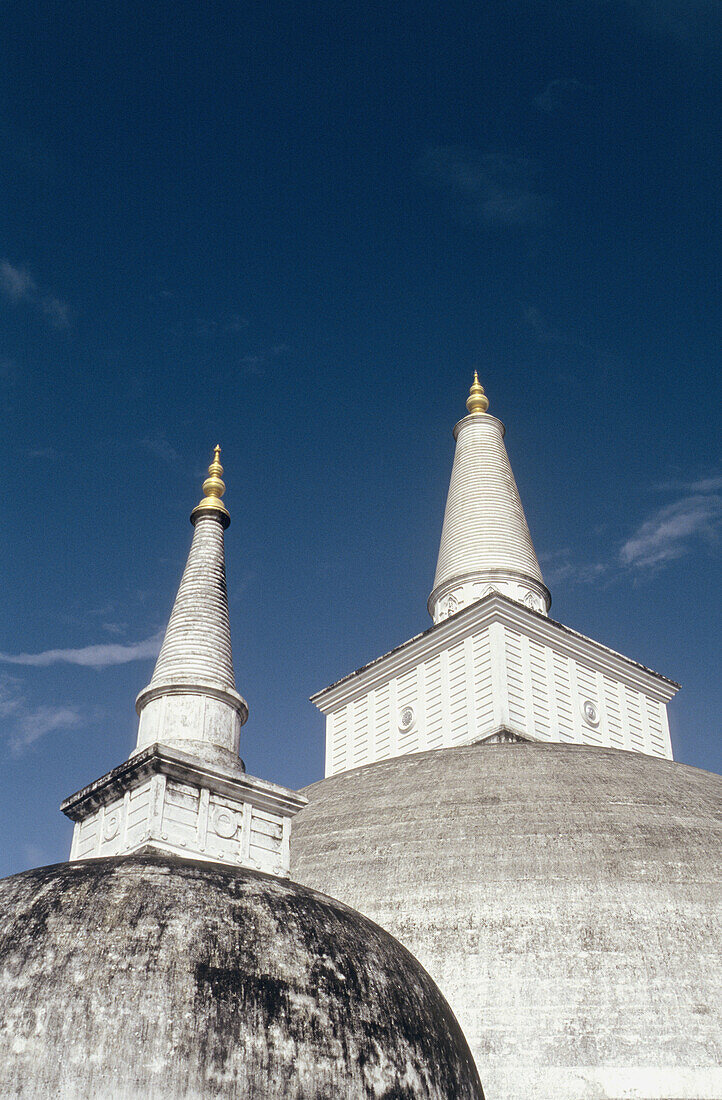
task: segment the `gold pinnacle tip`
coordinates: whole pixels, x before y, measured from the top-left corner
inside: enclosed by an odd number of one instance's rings
[[[479,381],[476,369],[474,372],[474,380],[470,388],[469,396],[466,402],[467,411],[471,414],[485,413],[489,406],[489,402],[486,396],[483,388]]]
[[[216,443],[213,458],[208,468],[208,476],[203,483],[203,498],[191,513],[191,520],[193,524],[203,513],[216,512],[220,514],[225,527],[230,521],[230,516],[221,499],[225,492],[226,486],[222,479],[223,469],[220,460],[221,447]]]

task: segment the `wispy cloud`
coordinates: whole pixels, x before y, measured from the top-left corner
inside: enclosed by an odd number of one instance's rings
[[[559,583],[582,584],[606,583],[631,571],[638,576],[648,574],[692,553],[702,543],[717,543],[722,533],[722,475],[711,475],[696,479],[671,481],[655,487],[665,493],[674,492],[675,498],[657,509],[639,524],[623,542],[609,547],[608,556],[602,560],[586,561],[576,556],[569,547],[540,556],[545,582],[551,586]]]
[[[77,727],[83,720],[78,708],[71,706],[58,706],[46,705],[30,710],[16,722],[15,731],[10,738],[10,744],[11,750],[15,755],[19,755],[32,744],[49,734]]]
[[[178,451],[163,437],[146,437],[138,441],[138,445],[141,449],[158,458],[170,466],[176,466],[182,464],[182,459]]]
[[[251,375],[261,376],[265,374],[267,365],[274,360],[281,358],[292,350],[287,344],[279,343],[259,351],[255,354],[246,355],[240,361],[240,366],[243,373]]]
[[[658,509],[642,523],[620,548],[619,557],[623,565],[638,570],[656,568],[687,555],[703,540],[717,540],[722,529],[722,478],[712,477],[688,483],[686,492],[675,500]]]
[[[13,717],[20,712],[23,704],[23,700],[20,692],[19,683],[14,677],[10,676],[6,673],[0,673],[0,719],[4,720]]]
[[[600,581],[609,571],[609,562],[586,562],[575,560],[573,553],[569,547],[541,556],[541,562],[545,583],[551,587],[559,583],[574,584],[592,584]]]
[[[540,165],[530,157],[513,154],[484,153],[477,149],[459,146],[439,146],[428,150],[419,162],[419,170],[431,184],[445,192],[452,201],[458,214],[488,227],[526,226],[540,222],[550,209],[550,201],[539,189]]]
[[[114,636],[119,636],[125,633],[127,629],[127,624],[122,622],[107,621],[101,624],[103,630]]]
[[[525,307],[522,318],[534,337],[541,343],[549,343],[578,347],[588,350],[594,350],[590,344],[582,338],[568,331],[564,331],[550,324],[541,310],[534,305]]]
[[[70,309],[66,303],[54,295],[39,288],[36,280],[26,268],[13,265],[6,259],[1,259],[0,264],[0,290],[14,305],[26,304],[34,309],[53,327],[57,329],[68,328],[70,323]]]
[[[12,266],[7,260],[3,259],[0,263],[0,285],[4,293],[14,302],[19,302],[25,299],[29,299],[35,294],[37,287],[34,279],[26,269]]]
[[[196,333],[201,336],[217,337],[226,334],[235,334],[243,331],[249,327],[249,320],[239,313],[223,314],[218,318],[213,319],[201,318],[195,318]]]
[[[55,461],[59,459],[60,455],[58,451],[52,447],[38,447],[29,449],[26,453],[26,457],[36,459],[42,459],[50,461]]]
[[[67,663],[99,670],[112,666],[125,664],[137,660],[152,658],[158,655],[163,638],[162,631],[149,638],[138,642],[125,644],[115,643],[101,643],[79,648],[52,649],[33,654],[29,653],[12,654],[0,653],[0,661],[11,664],[38,667],[45,667],[61,663]]]
[[[696,480],[689,483],[688,487],[691,492],[700,493],[713,493],[722,492],[722,476],[715,475]]]
[[[535,106],[545,113],[550,114],[569,107],[579,99],[580,95],[590,93],[593,88],[576,79],[570,78],[554,79],[547,84],[546,88],[533,99]]]
[[[13,755],[21,755],[26,749],[46,735],[76,727],[84,723],[84,718],[78,707],[66,705],[43,705],[35,708],[29,704],[18,681],[13,677],[6,674],[0,674],[0,717],[3,723],[4,733]]]
[[[692,493],[713,494],[722,492],[722,475],[713,474],[692,480],[673,479],[657,485],[658,490],[664,492],[671,492],[688,494]]]
[[[40,305],[42,312],[51,325],[56,328],[65,328],[69,327],[70,321],[69,307],[66,303],[53,296],[48,296],[41,300]]]

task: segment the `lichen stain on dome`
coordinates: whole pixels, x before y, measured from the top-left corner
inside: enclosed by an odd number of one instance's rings
[[[0,1096],[88,1099],[230,1097],[324,1100],[339,1097],[380,1100],[478,1100],[483,1094],[469,1050],[453,1014],[422,966],[386,932],[344,905],[301,886],[255,872],[149,854],[65,864],[28,872],[0,882],[0,997],[5,1007],[0,1029]]]

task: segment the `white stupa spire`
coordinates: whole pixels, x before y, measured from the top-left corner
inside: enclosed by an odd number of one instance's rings
[[[435,623],[492,592],[496,591],[546,615],[552,600],[543,580],[504,443],[505,426],[488,412],[489,402],[475,372],[467,404],[468,414],[454,428],[456,449],[443,526],[436,575],[427,607]]]
[[[153,676],[136,701],[139,723],[137,745],[129,760],[65,800],[60,808],[75,822],[70,860],[110,857],[151,849],[232,866],[246,866],[272,874],[289,875],[291,818],[308,801],[302,794],[247,774],[238,754],[240,730],[248,715],[248,706],[236,690],[232,662],[224,554],[224,533],[231,519],[221,499],[225,491],[218,445],[203,485],[203,498],[190,515],[195,534]]]
[[[207,759],[237,758],[241,727],[248,715],[248,706],[236,690],[233,670],[224,556],[224,531],[230,523],[230,516],[221,499],[225,490],[217,446],[203,486],[203,498],[190,515],[195,529],[192,544],[155,669],[149,685],[138,696],[135,705],[140,718],[136,753],[153,743],[170,744]]]

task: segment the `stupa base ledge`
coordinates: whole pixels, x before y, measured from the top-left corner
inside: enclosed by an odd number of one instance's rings
[[[237,769],[203,761],[173,746],[154,743],[62,803],[61,810],[75,822],[70,860],[123,855],[149,848],[194,858],[254,869],[281,876],[289,875],[290,820],[307,802],[306,798],[289,789],[245,774],[241,760]]]
[[[524,1096],[525,1100],[547,1100],[555,1096],[603,1097],[607,1100],[669,1100],[673,1098],[693,1097],[697,1100],[718,1100],[722,1093],[722,1068],[665,1064],[641,1066],[635,1064],[545,1067],[538,1065],[519,1065],[512,1074],[507,1068],[498,1068],[492,1063],[485,1071],[484,1084],[487,1094],[501,1097]]]

